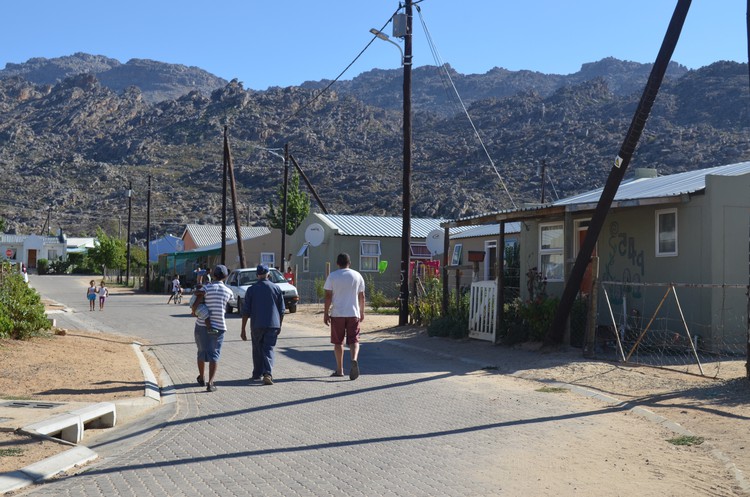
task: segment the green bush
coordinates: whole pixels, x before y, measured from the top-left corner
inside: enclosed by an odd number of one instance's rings
[[[536,299],[524,301],[517,299],[504,306],[504,317],[501,329],[501,341],[507,345],[511,345],[528,341],[542,341],[546,336],[560,300],[556,298],[549,298],[537,297]]]
[[[442,309],[442,286],[441,282],[437,277],[431,276],[427,276],[423,282],[420,282],[419,295],[410,306],[410,311],[415,322],[419,325],[429,327],[432,322],[441,317]]]
[[[38,293],[24,282],[23,277],[17,274],[11,274],[4,277],[0,283],[0,338],[27,339],[34,336],[46,335],[45,331],[50,329],[51,325],[46,316],[44,306]]]
[[[44,275],[48,274],[49,270],[49,261],[46,259],[40,259],[38,260],[37,261],[37,271],[39,275]]]
[[[54,274],[67,274],[72,264],[66,260],[59,259],[52,262],[49,267],[49,271]]]
[[[468,293],[462,293],[457,303],[455,293],[452,291],[446,316],[439,317],[431,321],[427,328],[428,335],[433,336],[448,337],[456,339],[467,338],[468,332],[470,297]]]
[[[315,293],[319,301],[325,299],[325,291],[324,287],[325,283],[325,279],[321,277],[317,277],[319,278],[315,278],[314,283]]]

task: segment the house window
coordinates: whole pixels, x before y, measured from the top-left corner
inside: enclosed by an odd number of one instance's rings
[[[540,225],[540,242],[539,255],[540,253],[539,266],[540,274],[549,281],[563,281],[563,223],[556,223],[554,224],[544,224]]]
[[[49,249],[48,252],[48,260],[53,261],[55,261],[59,259],[58,251],[54,249]]]
[[[261,252],[260,257],[260,259],[261,263],[269,267],[270,268],[275,267],[275,253]]]
[[[412,259],[427,259],[427,260],[431,259],[431,253],[427,247],[426,243],[410,243],[410,254]]]
[[[456,266],[456,265],[460,265],[461,261],[462,251],[462,244],[455,244],[451,260],[451,265]]]
[[[671,256],[677,256],[678,252],[677,235],[678,235],[677,226],[677,209],[669,209],[656,211],[656,257]]]
[[[378,271],[378,267],[380,260],[381,250],[379,241],[360,241],[360,271]]]
[[[309,245],[305,244],[303,252],[302,250],[302,272],[307,273],[311,270],[310,269],[309,263],[310,265],[309,256]]]

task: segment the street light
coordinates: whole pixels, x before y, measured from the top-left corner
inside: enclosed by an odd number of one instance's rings
[[[401,264],[401,275],[399,305],[399,326],[408,325],[409,289],[410,255],[411,225],[411,191],[410,187],[412,140],[411,103],[411,76],[412,54],[412,0],[406,0],[404,4],[405,14],[405,29],[403,33],[404,45],[403,52],[399,45],[395,43],[385,34],[373,28],[369,31],[381,40],[387,41],[397,46],[402,53],[402,64],[404,69],[403,82],[403,188]]]
[[[404,66],[404,54],[403,50],[400,45],[395,42],[386,34],[374,28],[370,28],[370,32],[378,38],[384,41],[388,42],[392,44],[398,48],[401,54],[401,65]]]

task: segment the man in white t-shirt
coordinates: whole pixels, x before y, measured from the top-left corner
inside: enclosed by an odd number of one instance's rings
[[[343,376],[343,344],[345,339],[350,351],[351,363],[350,380],[355,380],[359,375],[359,368],[358,363],[360,323],[364,320],[365,294],[365,283],[360,273],[350,268],[351,261],[348,253],[340,253],[337,258],[337,265],[339,269],[330,273],[324,284],[325,295],[324,324],[331,326],[331,341],[334,345],[334,351],[336,362],[336,369],[331,376],[338,377]]]

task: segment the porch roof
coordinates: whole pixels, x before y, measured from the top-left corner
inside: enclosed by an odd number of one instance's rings
[[[612,208],[664,203],[671,203],[681,200],[688,200],[690,195],[703,192],[706,186],[706,177],[710,175],[719,176],[738,176],[750,173],[750,161],[650,178],[633,179],[622,183],[619,187],[612,204]],[[522,220],[561,214],[568,212],[594,210],[601,196],[603,188],[596,189],[550,203],[529,205],[516,209],[499,211],[445,222],[441,226],[446,227],[467,226],[493,223],[504,221]]]

